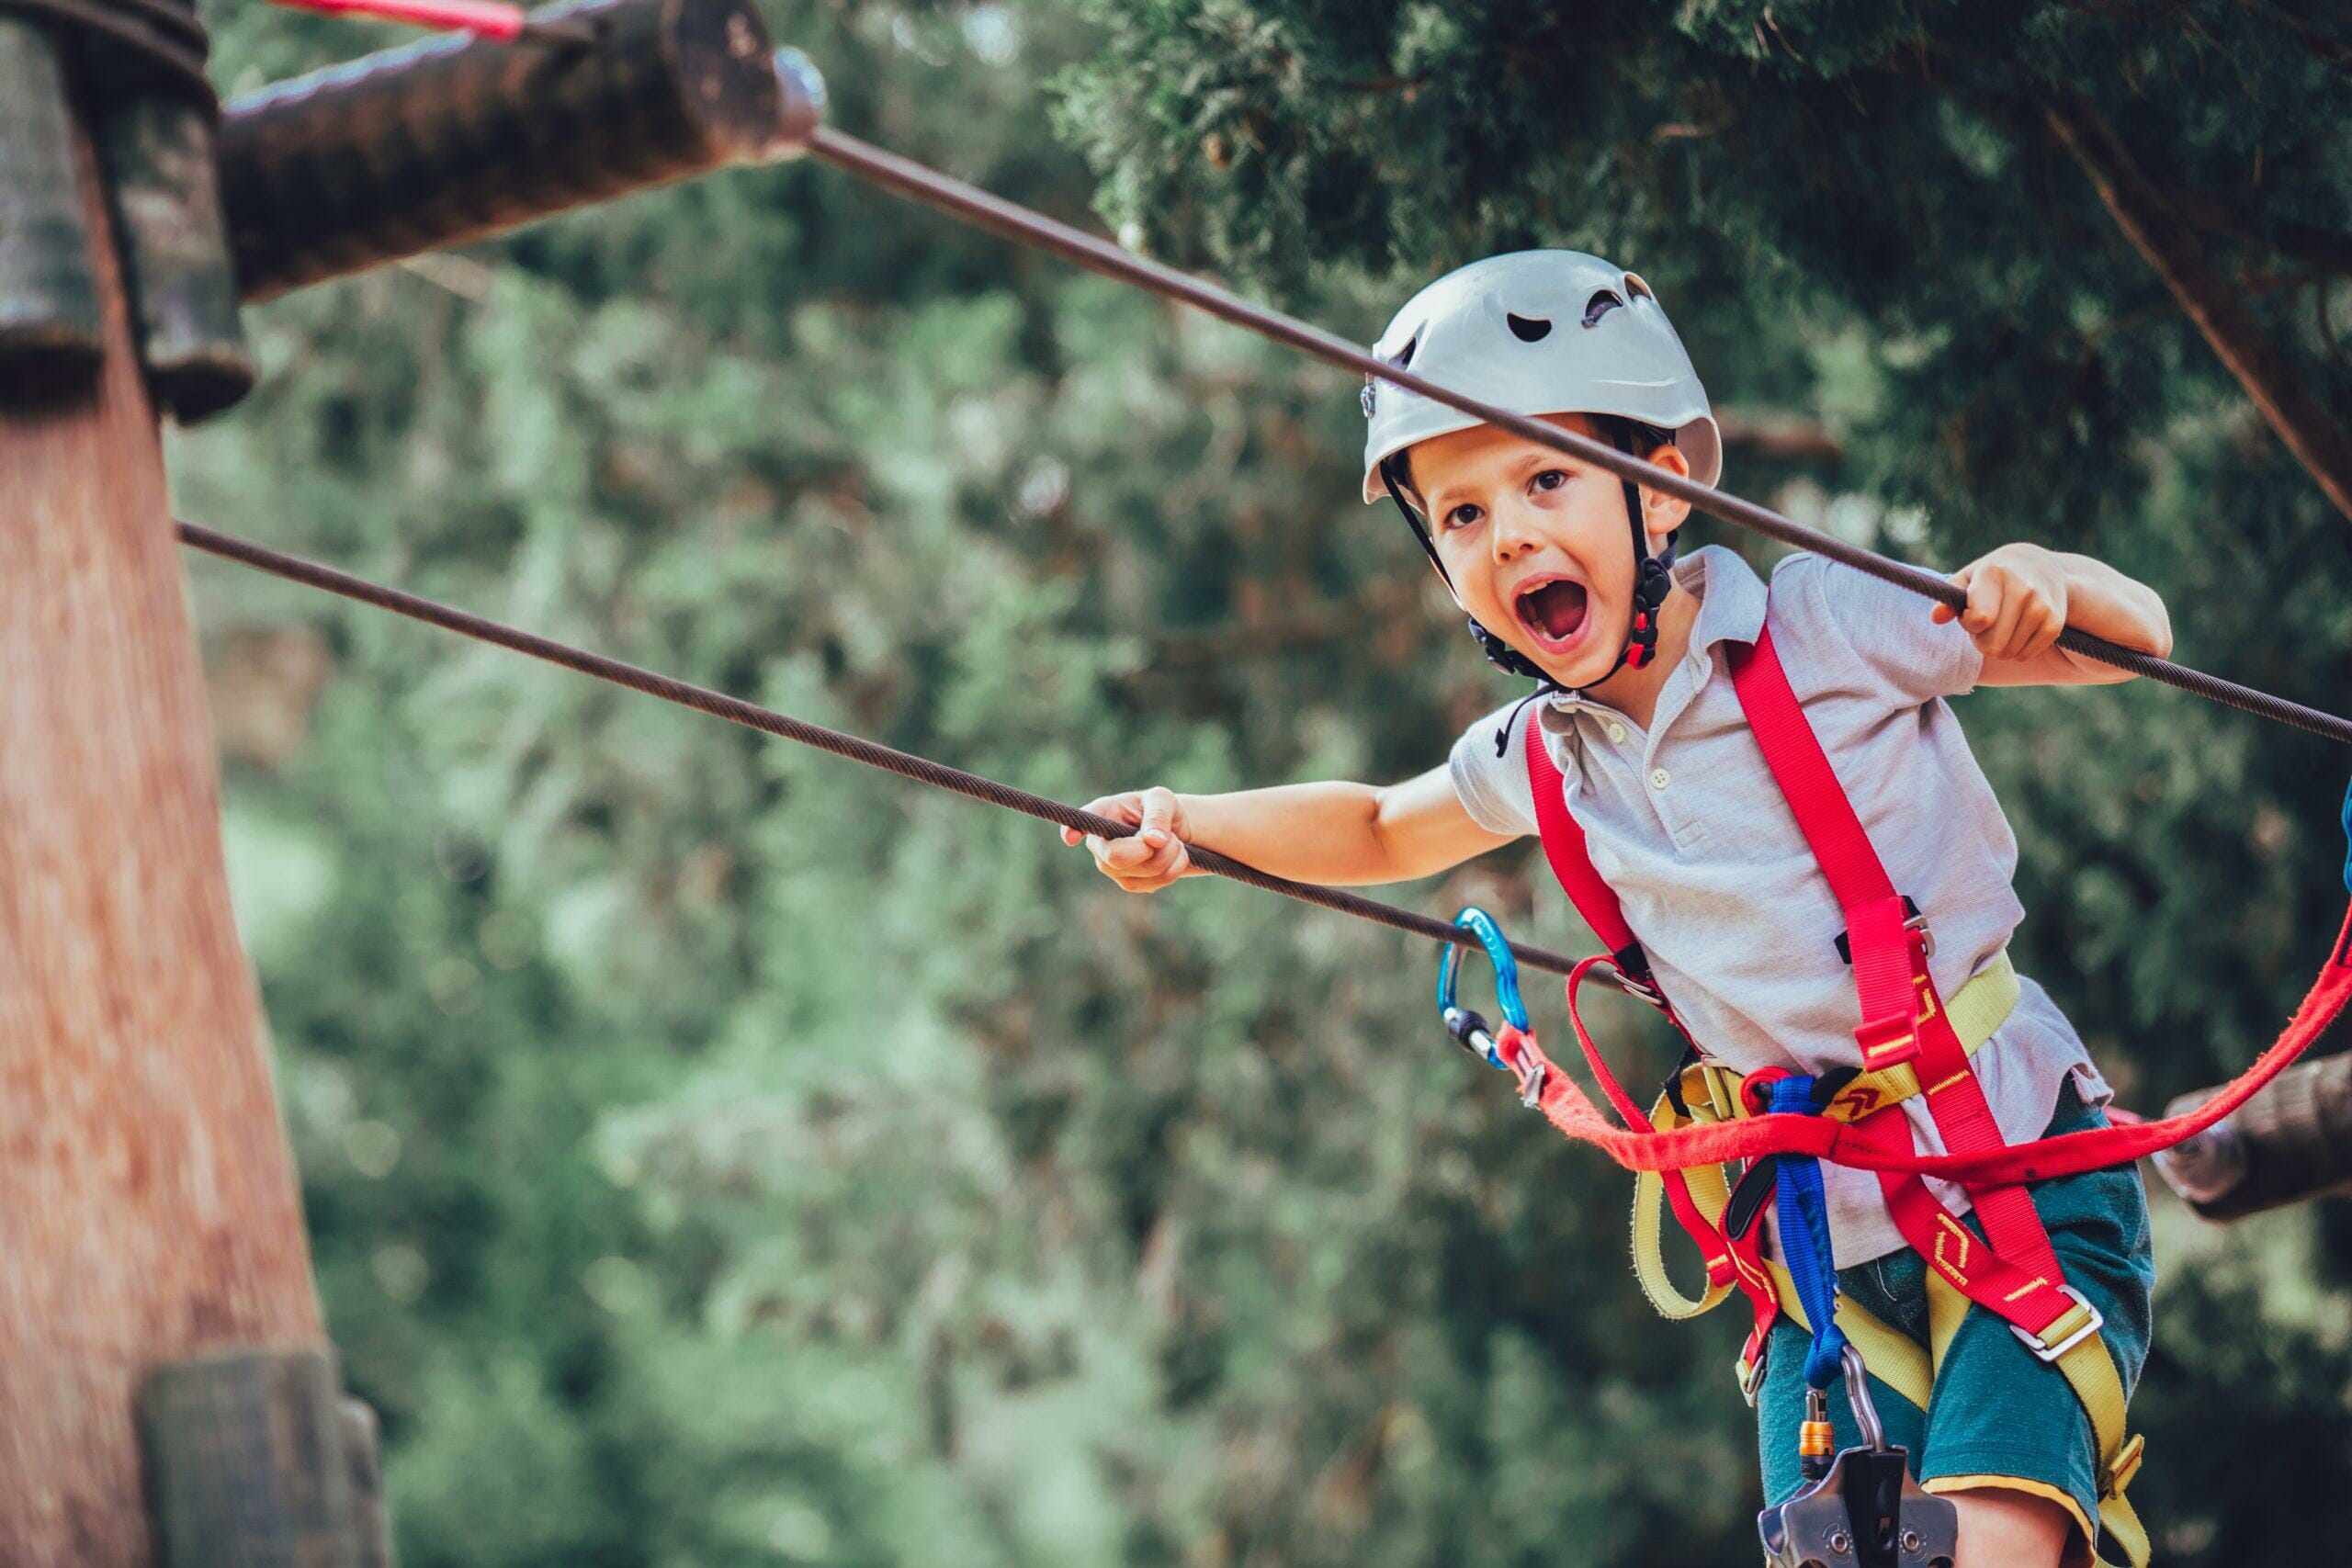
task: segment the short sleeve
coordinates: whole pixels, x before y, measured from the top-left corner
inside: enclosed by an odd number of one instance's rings
[[[1794,598],[1802,612],[1797,617],[1774,615],[1773,627],[1776,643],[1795,637],[1822,641],[1821,654],[1843,651],[1857,659],[1899,699],[1916,705],[1968,692],[1978,682],[1984,656],[1957,621],[1939,625],[1931,619],[1932,603],[1913,592],[1822,557],[1800,553],[1781,562],[1773,573],[1772,594],[1782,604]]]
[[[1448,763],[1453,784],[1467,813],[1482,827],[1498,834],[1526,835],[1537,832],[1526,758],[1525,707],[1516,703],[1477,720],[1453,745]],[[1499,732],[1507,741],[1498,756],[1497,739]]]

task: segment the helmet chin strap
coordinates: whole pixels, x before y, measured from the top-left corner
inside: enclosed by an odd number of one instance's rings
[[[1676,536],[1670,534],[1665,548],[1656,556],[1649,554],[1639,489],[1632,479],[1623,481],[1635,565],[1633,621],[1626,642],[1607,671],[1584,687],[1566,687],[1470,615],[1467,628],[1490,663],[1506,673],[1533,679],[1539,683],[1528,701],[1542,695],[1546,689],[1582,693],[1610,679],[1622,668],[1644,669],[1655,659],[1660,610],[1671,589]],[[1442,580],[1453,591],[1453,581],[1419,513],[1403,499],[1412,489],[1403,453],[1385,457],[1379,468],[1390,500],[1405,518]],[[1611,420],[1611,441],[1620,450],[1635,457],[1634,434],[1626,421]],[[1498,737],[1498,753],[1507,747],[1511,724],[1508,720]]]
[[[1622,668],[1645,669],[1655,660],[1660,610],[1671,589],[1671,570],[1675,556],[1675,536],[1669,535],[1665,549],[1656,556],[1649,554],[1639,488],[1631,479],[1623,479],[1635,567],[1633,618],[1626,643],[1608,672],[1581,691],[1606,681]],[[1628,456],[1637,456],[1631,426],[1623,421],[1611,421],[1612,444]]]

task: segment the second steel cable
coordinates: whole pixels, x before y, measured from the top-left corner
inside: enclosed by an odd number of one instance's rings
[[[1131,836],[1136,829],[1024,790],[545,637],[183,521],[175,525],[183,543],[214,556],[588,675],[754,729],[1063,827],[1111,839]],[[1445,942],[1477,948],[1478,937],[1443,921],[1339,889],[1279,877],[1200,846],[1188,846],[1191,863],[1213,874]],[[1566,976],[1576,962],[1546,949],[1513,943],[1510,950],[1524,965]]]

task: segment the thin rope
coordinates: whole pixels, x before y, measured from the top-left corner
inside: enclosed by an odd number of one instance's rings
[[[175,524],[181,542],[210,555],[614,683],[751,728],[834,754],[929,785],[1107,840],[1130,837],[1138,829],[1024,790],[544,637],[187,522]],[[1186,846],[1192,865],[1219,876],[1429,938],[1483,952],[1477,935],[1437,919],[1332,887],[1284,879],[1198,845]],[[1566,976],[1576,962],[1548,950],[1513,942],[1510,949],[1522,965]]]
[[[1940,575],[1887,558],[1803,525],[1762,506],[1659,468],[1611,446],[1464,394],[1379,358],[1347,340],[1156,262],[1129,254],[1112,243],[831,129],[820,127],[809,141],[810,154],[843,171],[1018,243],[1050,252],[1083,267],[1194,308],[1325,362],[1413,391],[1501,429],[1680,500],[1727,522],[1835,560],[1956,610],[1965,606],[1966,592]],[[2056,639],[2067,650],[2279,723],[2352,746],[2352,719],[2324,712],[2068,627]]]

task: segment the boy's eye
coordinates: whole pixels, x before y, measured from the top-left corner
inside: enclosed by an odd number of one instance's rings
[[[1568,482],[1569,477],[1566,471],[1555,468],[1544,471],[1535,476],[1532,483],[1534,490],[1541,491],[1557,491]]]
[[[1483,515],[1482,510],[1475,504],[1464,504],[1456,507],[1448,513],[1444,520],[1444,525],[1450,530],[1470,526]]]

